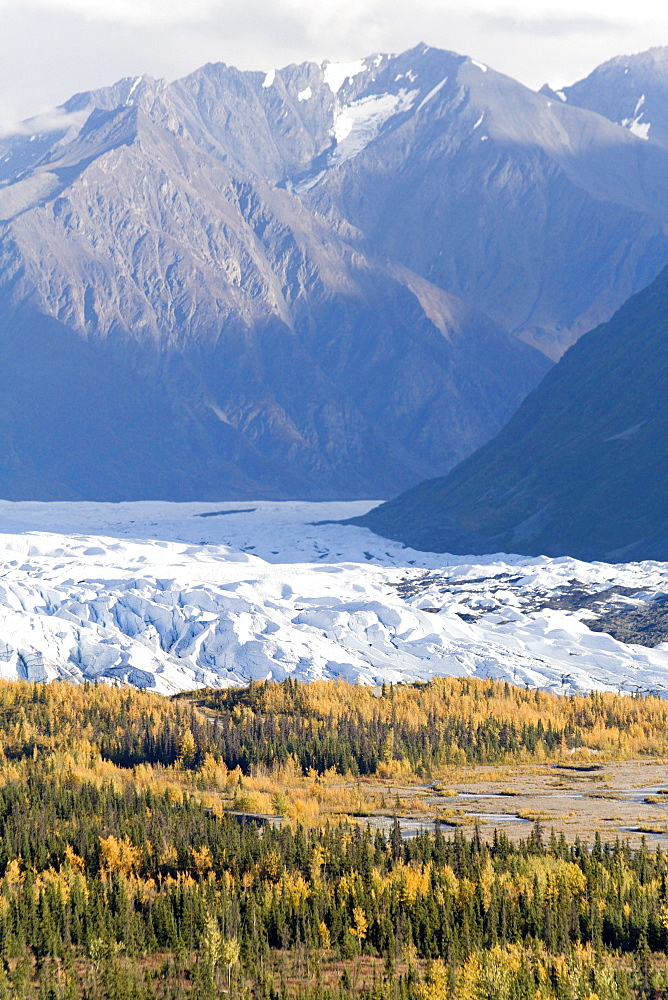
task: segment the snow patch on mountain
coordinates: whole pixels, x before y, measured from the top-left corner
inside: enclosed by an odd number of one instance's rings
[[[125,102],[129,106],[134,103],[133,96],[143,77],[138,75],[134,80]]]
[[[319,170],[296,182],[286,181],[286,189],[292,193],[303,194],[312,189],[326,174],[326,170]]]
[[[648,140],[651,123],[641,121],[644,113],[641,109],[643,108],[646,99],[644,94],[642,94],[636,104],[632,117],[623,119],[620,123],[622,127],[626,128],[633,134],[645,140]]]
[[[417,111],[420,111],[442,88],[448,81],[448,77],[446,76],[434,87],[432,88],[422,100],[418,106]]]
[[[647,123],[636,120],[629,122],[626,119],[622,124],[633,134],[642,139],[648,140],[651,123]]]
[[[364,97],[341,108],[336,114],[332,128],[337,145],[331,156],[332,163],[340,163],[350,159],[362,151],[369,143],[375,139],[386,122],[398,114],[408,111],[414,104],[418,91],[408,91],[402,88],[396,95],[388,93]]]
[[[326,63],[323,68],[323,81],[336,95],[346,81],[351,81],[356,76],[364,72],[366,68],[366,61],[363,59],[350,62]]]
[[[341,678],[360,683],[423,681],[442,675],[493,677],[563,692],[583,690],[652,690],[668,694],[668,643],[653,649],[621,643],[586,626],[588,612],[546,609],[545,596],[576,586],[595,592],[619,585],[646,593],[668,590],[668,565],[650,562],[623,566],[504,555],[461,557],[417,552],[356,527],[330,521],[363,513],[374,504],[361,500],[352,503],[260,502],[254,504],[94,503],[0,503],[0,677],[44,681],[58,678],[128,683],[166,693],[207,685],[226,686],[263,678]]]

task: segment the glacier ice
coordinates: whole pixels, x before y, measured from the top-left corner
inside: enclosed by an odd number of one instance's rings
[[[464,557],[418,552],[337,520],[365,513],[372,502],[258,502],[240,509],[238,503],[4,503],[0,501],[0,677],[44,681],[58,678],[132,684],[166,693],[207,685],[228,686],[265,678],[341,678],[360,683],[423,681],[438,675],[468,675],[502,679],[563,692],[583,690],[668,691],[668,643],[652,648],[625,644],[587,627],[588,612],[546,609],[544,597],[574,585],[594,593],[617,585],[646,593],[668,590],[668,563],[617,565],[497,554],[484,557]]]

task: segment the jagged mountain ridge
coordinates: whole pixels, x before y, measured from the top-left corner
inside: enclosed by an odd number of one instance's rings
[[[668,47],[655,47],[645,52],[633,55],[616,57],[599,66],[585,78],[565,88],[554,96],[574,106],[595,112],[622,126],[641,138],[668,149]]]
[[[609,317],[622,302],[653,279],[666,261],[667,201],[664,182],[668,162],[664,151],[647,145],[623,128],[595,115],[550,99],[471,59],[422,47],[399,57],[403,75],[418,72],[427,82],[417,92],[412,113],[400,115],[360,152],[321,176],[307,195],[320,210],[336,209],[363,231],[372,243],[431,281],[483,309],[490,316],[555,359],[584,332]],[[404,79],[391,83],[395,68],[387,68],[374,87],[403,87]]]
[[[6,496],[78,497],[361,496],[390,494],[425,476],[446,471],[497,430],[547,368],[546,362],[506,332],[511,329],[552,355],[654,275],[668,258],[668,198],[662,185],[668,154],[598,116],[552,101],[465,57],[421,46],[398,56],[378,56],[343,66],[310,63],[261,74],[211,64],[172,85],[142,77],[72,98],[42,127],[38,120],[0,141],[0,317],[8,377],[0,411],[3,453],[0,489]],[[96,413],[96,437],[82,414]]]
[[[139,105],[155,121],[247,173],[295,190],[334,217],[342,214],[365,234],[374,253],[381,250],[447,291],[463,298],[554,357],[656,276],[667,259],[665,228],[668,223],[668,198],[663,181],[667,164],[665,152],[591,113],[535,92],[467,57],[421,45],[397,56],[376,56],[345,65],[307,63],[267,73],[248,72],[213,63],[170,85],[147,78],[127,79],[109,88],[75,96],[62,108],[62,119],[76,123],[93,107],[113,108],[128,101]],[[587,260],[574,251],[587,240]],[[514,271],[507,264],[511,246]]]
[[[609,322],[582,336],[530,395],[503,431],[445,477],[427,481],[353,522],[423,550],[462,553],[516,552],[526,555],[570,556],[614,562],[649,559],[668,560],[668,504],[665,497],[668,478],[668,403],[665,392],[668,370],[668,267],[650,287],[631,298]]]

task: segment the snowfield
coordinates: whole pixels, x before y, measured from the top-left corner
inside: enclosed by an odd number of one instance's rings
[[[594,689],[668,692],[668,643],[653,649],[621,643],[586,626],[592,611],[549,610],[543,606],[550,596],[574,587],[593,594],[617,585],[646,596],[668,590],[668,564],[650,562],[617,566],[573,560],[511,556],[461,557],[417,552],[356,527],[324,522],[359,515],[374,506],[372,502],[50,503],[0,501],[0,677],[47,681],[56,678],[128,683],[166,693],[208,685],[240,685],[252,678],[340,678],[359,683],[422,681],[440,675],[491,677],[565,692]]]

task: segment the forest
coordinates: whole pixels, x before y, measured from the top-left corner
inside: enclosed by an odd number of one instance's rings
[[[403,839],[398,817],[385,832],[372,830],[349,809],[353,792],[367,776],[381,775],[385,782],[443,778],[459,763],[577,759],[588,750],[614,757],[666,754],[666,707],[659,699],[599,694],[565,698],[491,682],[449,679],[373,690],[332,683],[256,684],[244,689],[199,692],[170,699],[126,688],[0,682],[0,997],[103,1000],[235,997],[261,1000],[349,1000],[609,1000],[668,996],[668,855],[624,842],[602,843],[598,834],[571,843],[535,822],[524,839],[512,843],[501,831],[485,837],[436,824],[434,831]]]

